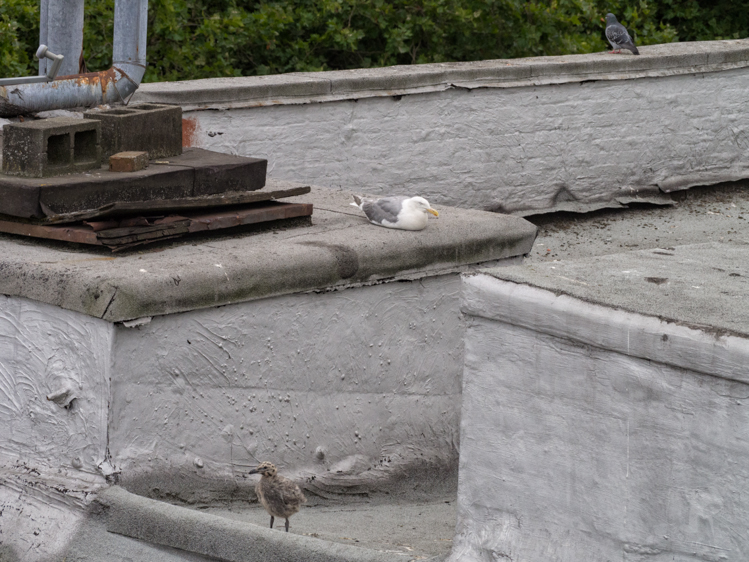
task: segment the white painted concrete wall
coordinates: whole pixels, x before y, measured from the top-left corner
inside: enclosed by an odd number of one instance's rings
[[[106,484],[98,466],[106,459],[109,404],[110,353],[114,331],[112,324],[85,315],[21,298],[0,295],[0,559],[13,561],[16,557],[25,562],[54,559],[66,546],[84,516],[86,507],[96,490]],[[75,398],[68,408],[46,399],[48,395],[66,386]]]
[[[110,351],[114,331],[111,324],[85,315],[25,299],[0,295],[0,426],[4,428],[0,435],[0,458],[7,462],[22,461],[33,467],[40,466],[57,469],[82,471],[95,474],[106,455]],[[69,388],[74,399],[68,408],[51,401],[46,397],[63,388]]]
[[[309,487],[321,493],[384,490],[414,472],[456,474],[464,326],[459,307],[460,279],[454,274],[408,282],[398,282],[317,294],[300,294],[157,318],[140,328],[117,327],[114,349],[109,448],[126,488],[154,496],[170,494],[190,502],[229,497],[239,489],[249,492],[248,470],[265,459],[274,462],[285,474],[306,476]]]
[[[582,560],[668,561],[677,560],[745,560],[749,555],[749,539],[745,533],[749,504],[745,491],[749,485],[749,458],[746,366],[749,362],[749,343],[741,338],[715,335],[587,303],[541,290],[481,276],[467,279],[464,306],[468,313],[463,394],[457,533],[451,560],[463,562],[505,560],[576,562]],[[680,365],[679,347],[690,338],[695,369],[710,367],[711,376]],[[533,304],[523,310],[516,305],[523,299]],[[657,351],[658,359],[647,358]]]
[[[378,195],[419,193],[436,204],[493,210],[516,211],[549,208],[569,200],[599,204],[641,192],[657,193],[749,177],[749,164],[744,156],[749,145],[749,71],[744,51],[732,65],[721,64],[725,49],[745,49],[746,41],[647,46],[641,58],[603,54],[434,65],[247,78],[204,80],[146,85],[138,92],[137,100],[183,104],[188,143],[227,153],[268,158],[269,176]],[[702,66],[694,66],[692,51],[707,55]]]

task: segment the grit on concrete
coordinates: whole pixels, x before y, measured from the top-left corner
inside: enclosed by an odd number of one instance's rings
[[[525,264],[542,263],[557,260],[568,260],[619,253],[640,249],[661,248],[710,242],[725,243],[749,243],[749,183],[737,182],[709,187],[702,187],[674,193],[674,206],[634,206],[628,209],[604,210],[584,214],[558,213],[525,217],[540,228],[532,252],[525,260]]]
[[[290,519],[290,532],[339,543],[346,544],[392,553],[394,560],[441,560],[449,554],[455,530],[456,514],[455,494],[451,494],[418,501],[409,501],[386,497],[362,498],[352,498],[344,500],[329,500],[308,496],[308,503]],[[258,503],[248,504],[236,502],[229,507],[204,507],[201,511],[265,527],[269,526],[269,516]],[[276,518],[274,528],[283,532],[284,519]]]

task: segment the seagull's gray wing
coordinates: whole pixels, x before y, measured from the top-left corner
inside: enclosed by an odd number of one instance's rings
[[[372,201],[365,201],[362,206],[363,211],[369,220],[380,224],[384,221],[395,223],[399,214],[402,209],[402,205],[404,200],[409,198],[401,196],[399,197],[387,197]]]

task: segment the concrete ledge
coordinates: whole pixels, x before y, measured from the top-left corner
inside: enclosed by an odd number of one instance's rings
[[[391,230],[370,224],[360,212],[349,204],[352,199],[350,193],[314,188],[310,194],[285,201],[314,203],[313,226],[209,240],[196,244],[181,243],[160,251],[114,257],[100,252],[50,248],[44,244],[7,235],[0,237],[0,293],[28,298],[80,312],[112,322],[210,307],[292,293],[359,285],[397,278],[414,278],[461,269],[469,265],[520,256],[529,252],[535,237],[536,227],[521,218],[478,211],[441,207],[439,219],[431,220],[425,230],[417,232]],[[269,182],[269,189],[281,183]]]
[[[487,318],[553,336],[570,339],[584,344],[730,380],[748,383],[749,343],[746,339],[732,336],[708,334],[703,331],[641,315],[583,302],[578,299],[529,286],[499,280],[489,275],[477,275],[464,279],[462,310],[469,315]]]
[[[177,548],[231,562],[297,562],[301,561],[312,562],[384,562],[392,560],[392,555],[375,551],[264,528],[242,522],[200,512],[131,494],[120,487],[115,486],[101,493],[97,501],[107,508],[107,531],[158,544]]]
[[[149,102],[181,105],[184,112],[199,109],[230,108],[307,103],[433,92],[454,88],[501,88],[602,80],[615,80],[722,71],[749,66],[749,40],[740,40],[676,43],[640,47],[641,56],[616,55],[605,53],[468,62],[415,65],[380,68],[235,78],[223,78],[143,84],[133,97],[136,102]]]

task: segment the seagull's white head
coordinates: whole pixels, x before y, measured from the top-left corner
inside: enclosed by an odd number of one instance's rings
[[[425,198],[417,196],[404,201],[404,205],[408,205],[411,209],[425,213],[431,213],[436,217],[440,216],[438,212],[430,206],[429,202]]]

